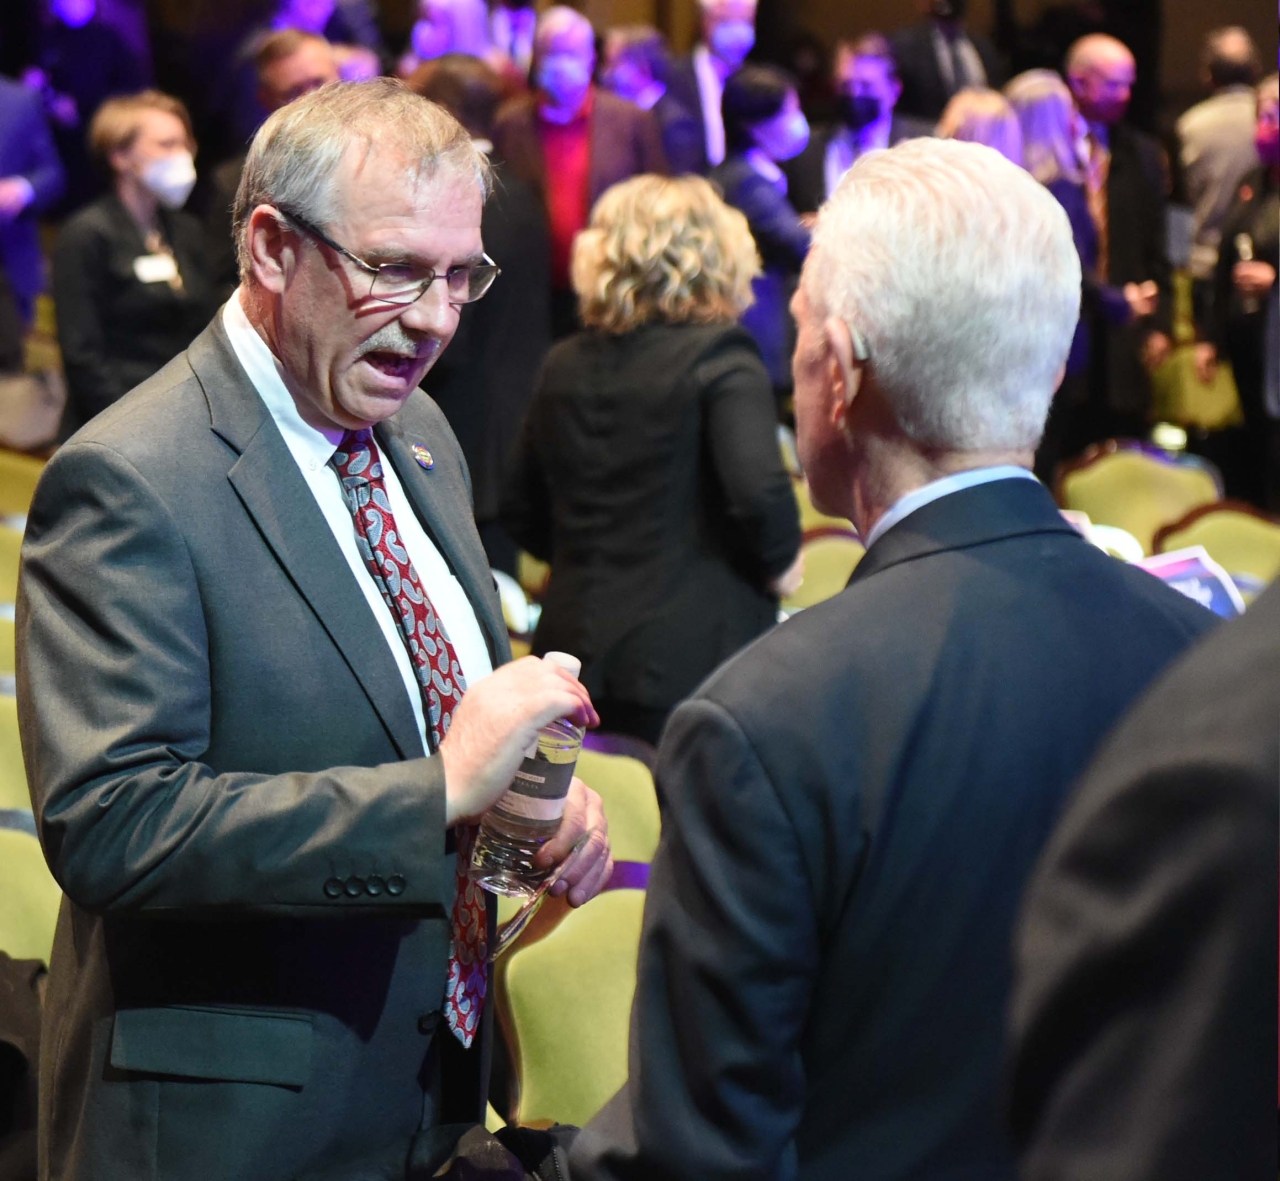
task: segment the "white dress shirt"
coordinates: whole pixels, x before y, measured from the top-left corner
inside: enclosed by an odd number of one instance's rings
[[[711,59],[710,52],[705,45],[700,44],[693,49],[692,58],[702,109],[706,141],[706,153],[710,166],[722,164],[726,154],[725,133],[721,109],[723,89],[723,83]]]
[[[237,290],[224,306],[222,317],[233,351],[273,419],[338,544],[395,661],[411,704],[424,749],[429,750],[422,696],[401,632],[357,548],[354,524],[336,472],[328,465],[344,433],[343,429],[319,430],[304,422],[282,376],[280,364],[246,316]],[[384,480],[395,521],[418,577],[448,635],[469,687],[493,670],[484,634],[466,593],[423,528],[389,459],[383,454]]]
[[[902,497],[875,522],[863,541],[868,550],[883,534],[922,507],[951,494],[984,484],[1006,479],[1037,479],[1030,470],[1014,465],[1000,465],[964,471],[940,478],[911,491]]]
[[[891,134],[892,117],[878,120],[857,132],[845,128],[832,135],[828,141],[824,155],[824,175],[825,197],[830,198],[841,181],[856,160],[868,151],[888,148]]]

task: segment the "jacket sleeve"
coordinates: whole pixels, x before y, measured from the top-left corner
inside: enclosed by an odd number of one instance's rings
[[[16,172],[31,184],[35,196],[27,211],[36,214],[43,213],[59,200],[65,190],[65,173],[49,127],[37,96],[26,94],[29,110],[24,120],[26,128],[24,162]]]
[[[1145,278],[1155,281],[1159,289],[1157,310],[1149,322],[1150,329],[1172,336],[1174,304],[1172,267],[1168,255],[1167,213],[1168,167],[1162,148],[1154,141],[1141,143],[1143,154],[1143,167],[1152,191],[1149,214],[1144,223],[1147,229]]]
[[[104,281],[109,243],[93,224],[75,220],[63,229],[52,258],[52,286],[57,318],[57,333],[73,409],[85,421],[116,401],[128,391],[107,355],[105,329],[101,313],[106,297]]]
[[[703,361],[694,373],[703,390],[705,436],[717,482],[722,491],[730,525],[733,548],[747,566],[756,571],[761,586],[787,569],[794,560],[801,541],[798,507],[789,476],[783,467],[777,437],[775,405],[768,374],[745,345]]]
[[[732,201],[746,216],[761,256],[766,265],[782,265],[798,271],[808,252],[811,236],[786,198],[765,178],[753,174],[740,185]]]
[[[199,587],[186,543],[167,507],[131,463],[108,447],[90,441],[61,448],[45,469],[29,517],[17,605],[19,710],[23,752],[39,832],[49,866],[66,895],[84,910],[97,913],[252,910],[305,914],[338,913],[355,904],[438,914],[453,897],[453,881],[441,881],[445,809],[443,770],[438,757],[372,767],[342,767],[315,773],[220,773],[202,761],[209,746],[213,708],[208,647]],[[327,893],[335,876],[377,865],[405,878],[402,894],[353,900]]]
[[[806,1089],[800,1047],[819,959],[816,911],[799,841],[772,783],[732,714],[712,701],[696,698],[677,709],[666,729],[657,774],[663,805],[663,831],[647,893],[631,1027],[628,1082],[578,1137],[571,1156],[572,1181],[735,1181],[792,1178],[798,1173],[795,1142]]]

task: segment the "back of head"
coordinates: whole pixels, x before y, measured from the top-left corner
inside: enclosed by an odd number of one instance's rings
[[[1232,86],[1254,86],[1261,72],[1260,59],[1255,45],[1247,30],[1238,26],[1228,26],[1211,31],[1207,36],[1201,57],[1202,69],[1212,88],[1216,90]]]
[[[422,64],[407,81],[408,88],[422,97],[440,105],[462,124],[473,138],[492,140],[494,117],[502,95],[502,84],[496,72],[480,59],[465,54],[447,54],[441,57]]]
[[[920,139],[860,157],[821,211],[801,283],[814,314],[839,317],[864,340],[871,370],[902,430],[917,446],[948,451],[1031,450],[1038,444],[1051,399],[1061,377],[1079,313],[1081,270],[1068,218],[1051,193],[992,149],[964,142]]]
[[[1084,178],[1075,142],[1078,129],[1074,99],[1060,75],[1050,69],[1024,71],[1006,85],[1004,93],[1018,119],[1022,135],[1024,167],[1042,184],[1049,184],[1061,178],[1078,183]]]
[[[1013,163],[1021,165],[1023,161],[1022,138],[1018,119],[1008,101],[997,91],[981,87],[968,87],[959,91],[950,99],[938,123],[935,134],[941,139],[952,139],[985,145],[999,152]]]
[[[785,103],[788,94],[795,90],[796,84],[789,74],[775,67],[763,65],[748,65],[730,75],[725,81],[721,106],[725,132],[725,143],[728,151],[744,151],[754,145],[755,141],[751,133],[752,127],[779,114]]]
[[[618,335],[650,323],[731,323],[751,302],[751,280],[760,272],[756,249],[744,215],[726,204],[704,178],[693,176],[674,178],[643,174],[610,187],[596,202],[588,227],[575,237],[571,276],[585,326]]]
[[[377,156],[380,166],[404,170],[419,184],[447,166],[475,176],[476,182],[486,194],[489,182],[489,166],[462,125],[440,106],[425,100],[397,80],[382,77],[362,82],[332,83],[303,96],[272,114],[259,129],[250,146],[234,204],[233,224],[242,281],[250,281],[247,241],[248,218],[256,206],[267,205],[293,212],[322,228],[344,215],[336,175],[347,152],[359,153],[361,164]]]

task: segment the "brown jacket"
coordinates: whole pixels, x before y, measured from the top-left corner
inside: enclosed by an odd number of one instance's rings
[[[591,116],[591,144],[588,203],[593,204],[607,188],[632,176],[644,173],[667,174],[668,169],[657,124],[652,114],[602,89],[596,88]],[[513,171],[543,195],[546,190],[546,169],[538,123],[536,94],[527,94],[510,100],[499,110],[494,131],[494,148]]]

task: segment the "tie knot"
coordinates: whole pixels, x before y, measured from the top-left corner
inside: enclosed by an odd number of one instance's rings
[[[367,428],[357,430],[348,430],[339,443],[332,460],[333,465],[344,478],[361,477],[366,480],[380,478],[379,457],[371,433]]]

